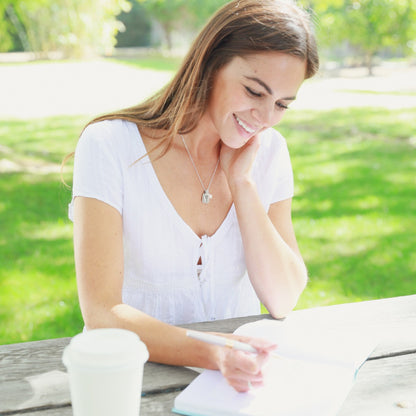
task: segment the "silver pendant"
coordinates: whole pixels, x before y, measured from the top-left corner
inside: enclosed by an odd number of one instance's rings
[[[205,191],[203,192],[201,200],[203,204],[208,204],[212,198],[212,196],[207,190],[203,190]]]

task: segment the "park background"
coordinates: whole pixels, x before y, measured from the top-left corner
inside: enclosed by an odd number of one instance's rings
[[[72,191],[61,182],[60,167],[63,157],[74,149],[82,126],[94,115],[135,104],[159,89],[172,77],[192,38],[211,13],[226,1],[214,0],[0,0],[0,344],[74,335],[83,329],[77,297],[72,246],[72,225],[66,214]],[[322,67],[318,75],[301,86],[297,100],[277,128],[287,139],[295,176],[295,197],[293,203],[293,219],[299,245],[309,270],[309,283],[296,309],[416,293],[416,53],[416,0],[311,0],[301,2],[314,15],[321,53]],[[70,184],[72,167],[70,162],[64,169],[63,178]]]

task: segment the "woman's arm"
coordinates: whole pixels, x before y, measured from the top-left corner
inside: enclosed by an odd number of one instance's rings
[[[273,317],[278,318],[286,316],[295,306],[299,297],[307,284],[307,272],[298,248],[291,220],[291,199],[272,204],[267,215],[258,197],[254,184],[250,182],[245,184],[240,184],[232,191],[243,241],[246,262],[250,278],[256,293]]]
[[[273,344],[257,340],[245,339],[261,352],[257,355],[247,354],[222,347],[213,346],[187,337],[185,329],[166,324],[128,305],[122,303],[123,261],[122,217],[116,209],[105,203],[93,198],[77,197],[74,202],[74,245],[77,281],[81,310],[87,329],[103,327],[114,327],[127,329],[137,333],[148,348],[151,361],[174,365],[186,365],[212,369],[220,369],[233,387],[240,391],[247,391],[249,382],[255,383],[261,382],[261,368],[270,351],[274,348]]]
[[[307,271],[298,248],[291,220],[291,203],[290,199],[273,204],[266,214],[258,194],[255,184],[251,178],[251,167],[259,146],[259,140],[256,136],[241,149],[230,149],[223,145],[221,164],[226,174],[236,210],[238,220],[243,242],[247,267],[252,284],[259,298],[273,316],[277,318],[287,315],[294,307],[307,282]]]

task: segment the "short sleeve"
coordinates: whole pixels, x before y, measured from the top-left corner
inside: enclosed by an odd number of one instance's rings
[[[260,196],[266,209],[272,204],[276,202],[291,198],[294,194],[294,184],[292,167],[289,153],[286,141],[283,136],[274,129],[271,128],[262,133],[260,149],[256,161],[254,169],[254,176]]]
[[[86,127],[80,137],[75,152],[73,180],[72,199],[69,205],[68,216],[73,222],[73,202],[76,196],[80,196],[98,199],[113,207],[122,213],[123,195],[123,170],[118,156],[117,147],[117,134],[111,130],[114,124],[105,121],[92,124]]]
[[[276,173],[276,177],[273,191],[271,197],[271,203],[281,201],[293,197],[294,193],[294,185],[293,172],[289,152],[286,141],[280,134],[280,143],[279,150],[277,156],[275,160],[275,164],[274,169]]]

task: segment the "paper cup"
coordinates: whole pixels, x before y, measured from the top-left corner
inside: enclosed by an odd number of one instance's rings
[[[95,329],[76,335],[64,350],[62,360],[68,370],[73,416],[138,416],[140,411],[140,405],[143,371],[143,367],[149,356],[146,346],[135,333],[121,329]]]

